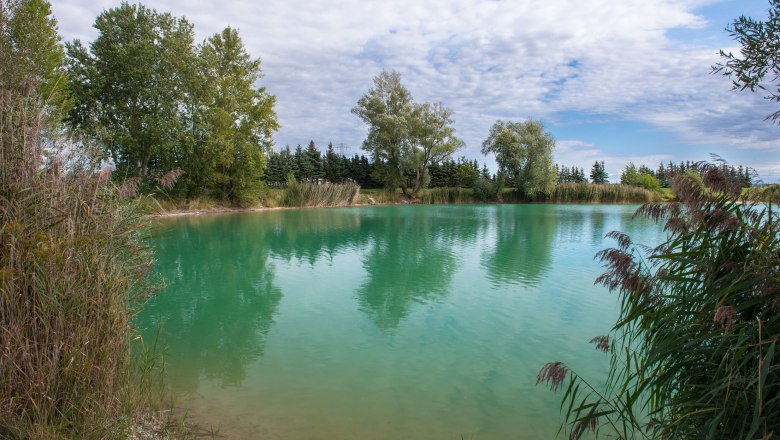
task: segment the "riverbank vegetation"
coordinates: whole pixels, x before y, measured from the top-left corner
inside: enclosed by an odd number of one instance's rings
[[[565,388],[562,405],[570,438],[578,438],[587,430],[600,431],[608,437],[628,438],[770,438],[780,430],[780,356],[777,351],[780,329],[778,314],[780,291],[780,217],[772,204],[757,204],[740,197],[742,187],[717,165],[699,164],[696,173],[679,174],[673,181],[680,202],[644,205],[637,213],[663,223],[669,234],[667,241],[649,250],[618,231],[608,234],[617,241],[617,248],[603,250],[597,255],[608,269],[597,281],[619,295],[621,308],[619,319],[608,335],[595,337],[592,342],[610,356],[610,370],[605,386],[572,372],[559,362],[548,363],[536,380]]]
[[[86,439],[125,439],[145,423],[160,400],[157,359],[148,349],[150,342],[135,338],[131,320],[143,300],[155,290],[155,282],[146,275],[154,260],[145,242],[147,221],[139,199],[127,200],[138,190],[132,180],[121,186],[112,183],[109,172],[85,148],[65,143],[60,124],[62,105],[70,99],[63,81],[62,59],[64,55],[49,4],[42,0],[0,1],[0,199],[0,427],[0,438],[23,439],[81,438]]]

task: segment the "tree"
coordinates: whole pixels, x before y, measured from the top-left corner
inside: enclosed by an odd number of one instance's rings
[[[369,131],[362,148],[371,154],[374,162],[378,167],[376,178],[388,188],[396,188],[404,183],[403,178],[405,170],[402,166],[408,163],[412,157],[409,146],[409,127],[408,120],[412,111],[412,98],[410,93],[401,83],[400,73],[383,71],[374,80],[374,87],[360,98],[356,106],[351,111],[368,125]]]
[[[604,184],[608,183],[608,175],[605,168],[604,161],[595,161],[591,169],[590,177],[592,183],[597,184]]]
[[[118,7],[105,11],[98,16],[94,25],[99,35],[88,49],[77,40],[67,45],[70,86],[75,101],[67,119],[72,127],[97,138],[122,175],[135,175],[145,178],[164,173],[174,168],[181,156],[174,153],[184,128],[181,116],[182,107],[189,85],[186,80],[193,75],[196,63],[193,48],[193,28],[189,22],[166,13],[158,13],[143,6],[123,3]]]
[[[767,21],[759,21],[743,15],[738,18],[726,29],[732,37],[740,44],[740,56],[736,56],[730,52],[720,51],[720,56],[724,59],[724,63],[717,63],[712,67],[713,71],[721,73],[732,80],[733,90],[749,90],[753,92],[759,90],[765,94],[765,99],[780,103],[780,59],[777,54],[780,47],[780,0],[770,0],[769,17]],[[780,110],[766,117],[774,121],[780,122]]]
[[[530,120],[520,123],[499,120],[491,127],[489,135],[482,145],[482,154],[495,154],[500,173],[504,174],[514,180],[520,193],[530,199],[547,196],[554,188],[556,180],[555,167],[552,156],[555,145],[555,141],[552,135],[545,130],[543,125],[540,121]]]
[[[3,21],[0,36],[0,50],[4,59],[0,67],[0,88],[7,90],[13,89],[29,95],[33,90],[23,90],[31,87],[46,102],[50,109],[57,109],[55,117],[62,116],[58,113],[68,104],[67,81],[64,68],[65,52],[58,32],[56,19],[53,17],[50,3],[44,0],[27,0],[13,3],[4,1],[0,5]]]
[[[323,172],[325,180],[332,183],[342,183],[344,180],[345,169],[344,171],[344,162],[340,156],[335,151],[332,143],[329,143],[325,156],[325,159],[323,165]]]
[[[279,128],[274,109],[275,97],[269,94],[264,87],[255,87],[256,82],[262,77],[260,59],[254,59],[247,53],[237,30],[229,27],[207,39],[198,49],[199,76],[205,86],[199,101],[196,125],[200,126],[201,136],[198,140],[198,152],[189,160],[206,162],[209,166],[202,170],[203,174],[202,180],[221,196],[240,204],[251,204],[256,197],[266,164],[266,155],[271,152],[273,132]]]
[[[323,165],[320,151],[317,148],[313,140],[311,140],[304,152],[304,160],[306,163],[306,167],[308,171],[308,174],[303,176],[303,179],[316,182],[324,177]]]
[[[437,164],[448,158],[458,149],[464,145],[463,141],[453,135],[455,131],[452,125],[452,110],[439,103],[433,104],[425,103],[413,106],[413,110],[409,118],[410,130],[411,154],[409,167],[413,170],[415,176],[411,195],[414,199],[429,180],[428,167],[432,164]]]

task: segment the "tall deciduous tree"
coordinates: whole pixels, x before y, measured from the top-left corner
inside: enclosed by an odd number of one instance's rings
[[[555,141],[552,135],[544,129],[543,125],[540,121],[532,120],[518,123],[498,120],[491,128],[489,135],[482,145],[482,154],[495,154],[500,173],[504,174],[511,178],[515,183],[519,192],[529,199],[543,197],[551,193],[555,186],[556,180],[556,171],[552,156],[555,145]]]
[[[175,167],[178,157],[174,153],[182,132],[181,104],[188,88],[187,80],[195,66],[192,25],[184,19],[136,5],[122,4],[118,7],[105,11],[98,16],[94,25],[99,35],[88,49],[78,40],[68,44],[69,68],[74,105],[69,115],[70,124],[97,138],[122,174],[147,177],[166,172]]]
[[[374,87],[361,97],[351,112],[362,119],[369,127],[369,132],[363,143],[363,149],[371,154],[374,162],[377,167],[375,176],[386,188],[396,188],[403,184],[404,171],[403,167],[404,163],[410,157],[409,144],[409,126],[408,121],[413,108],[411,93],[401,83],[401,78],[398,72],[382,71],[374,80]]]
[[[205,41],[198,49],[200,76],[205,86],[199,109],[199,120],[202,137],[199,141],[199,152],[192,160],[204,161],[208,166],[200,171],[204,173],[203,180],[212,184],[221,195],[240,204],[251,203],[261,182],[266,162],[266,154],[271,152],[273,132],[279,128],[274,109],[275,97],[269,94],[264,87],[254,86],[261,76],[260,59],[254,59],[247,53],[237,30],[228,27]]]
[[[358,101],[352,112],[362,119],[369,127],[369,132],[362,148],[372,154],[378,179],[388,188],[396,188],[400,186],[404,194],[413,198],[417,196],[428,180],[428,167],[447,158],[464,143],[454,135],[452,111],[441,104],[414,104],[410,92],[401,84],[401,76],[396,72],[382,71],[374,80],[374,87]]]
[[[453,135],[455,131],[452,125],[452,110],[440,103],[434,104],[423,103],[418,105],[414,105],[409,120],[410,129],[409,129],[412,153],[412,168],[415,175],[411,196],[416,197],[429,180],[428,167],[432,164],[437,164],[448,158],[458,149],[464,145],[463,141]]]

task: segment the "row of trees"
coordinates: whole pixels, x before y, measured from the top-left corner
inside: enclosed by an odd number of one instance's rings
[[[557,183],[588,183],[588,179],[585,174],[583,168],[560,166],[556,165]]]
[[[642,187],[653,190],[663,187],[667,188],[671,187],[674,176],[682,173],[691,172],[698,173],[698,163],[688,161],[675,164],[670,161],[665,167],[662,162],[655,171],[643,164],[638,167],[633,163],[629,163],[624,169],[621,174],[620,183]],[[752,177],[750,169],[741,165],[734,166],[722,163],[718,165],[723,175],[728,176],[730,180],[736,182],[743,188],[752,186]]]
[[[191,197],[208,194],[247,204],[260,187],[267,154],[272,145],[272,133],[279,128],[274,110],[275,98],[264,89],[255,85],[261,75],[260,61],[247,53],[237,30],[228,27],[197,45],[194,41],[193,26],[187,20],[138,5],[123,3],[118,7],[104,11],[96,19],[97,38],[86,46],[77,40],[67,44],[67,71],[72,102],[66,121],[72,130],[97,143],[115,166],[120,176],[137,178],[147,183],[174,170],[185,171],[178,187],[181,196]]]
[[[298,181],[339,183],[352,182],[359,184],[363,188],[378,188],[383,186],[383,182],[378,180],[376,171],[382,169],[381,165],[364,155],[347,156],[336,153],[331,142],[323,155],[314,142],[314,141],[310,141],[306,149],[299,145],[293,150],[288,146],[278,152],[270,151],[265,176],[265,181],[269,187],[284,187],[290,175]],[[471,188],[481,176],[488,179],[494,178],[484,163],[481,170],[476,160],[469,161],[464,156],[455,161],[450,158],[429,165],[426,172],[429,177],[427,187],[454,187]],[[410,180],[417,176],[408,174],[404,177]]]
[[[381,183],[374,179],[375,164],[364,155],[355,155],[351,157],[337,154],[330,143],[324,156],[317,148],[312,140],[304,150],[299,144],[293,152],[288,146],[279,152],[272,151],[269,156],[265,179],[269,187],[284,187],[291,176],[298,181],[317,182],[325,181],[335,183],[353,182],[358,184],[363,188],[374,188],[381,187]]]

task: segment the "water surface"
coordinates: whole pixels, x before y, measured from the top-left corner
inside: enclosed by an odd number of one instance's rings
[[[602,237],[611,230],[622,230],[643,243],[658,244],[660,229],[644,219],[631,220],[635,206],[603,205],[470,205],[462,206],[404,206],[275,211],[169,219],[161,222],[156,243],[159,270],[168,284],[136,320],[146,339],[153,338],[158,327],[167,362],[167,379],[197,422],[230,438],[294,439],[553,439],[558,429],[560,395],[534,384],[537,371],[546,362],[560,359],[587,377],[600,378],[608,366],[606,357],[587,342],[593,337],[608,332],[617,314],[617,298],[592,282],[602,270],[592,257],[598,250],[614,244]]]

